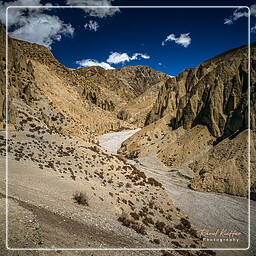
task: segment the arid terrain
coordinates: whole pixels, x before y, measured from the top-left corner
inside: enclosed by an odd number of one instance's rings
[[[248,69],[247,46],[234,49],[206,61],[196,68],[185,70],[176,77],[172,77],[146,66],[128,66],[110,71],[99,67],[80,68],[75,70],[67,68],[58,62],[47,48],[35,44],[8,38],[8,107],[5,92],[6,77],[5,30],[0,26],[0,126],[1,166],[0,171],[1,229],[0,256],[19,255],[150,255],[170,256],[175,255],[201,256],[214,255],[255,255],[255,244],[248,251],[248,202],[251,202],[251,215],[255,217],[256,209],[255,201],[247,199],[249,195],[255,200],[256,179],[255,170],[255,88],[256,78],[255,68],[256,44],[252,45],[251,91],[251,125],[248,127]],[[239,232],[239,239],[235,242],[206,242],[201,229],[207,229],[211,232],[224,228],[227,232]],[[6,182],[8,186],[8,234],[8,251],[5,246]],[[110,251],[103,248],[141,249],[143,251]],[[214,251],[214,248],[230,248],[241,248],[241,251]],[[54,251],[19,250],[23,248],[50,248]],[[256,239],[255,224],[251,224],[251,240]],[[190,249],[164,252],[163,248]],[[79,248],[79,251],[64,251],[65,248]],[[248,162],[248,141],[250,141],[250,162]],[[192,250],[197,248],[213,248],[213,250]],[[250,179],[248,185],[248,168],[250,163]],[[103,251],[91,251],[98,247]]]

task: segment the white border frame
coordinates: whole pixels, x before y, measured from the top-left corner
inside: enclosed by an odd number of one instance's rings
[[[218,251],[234,250],[235,251],[240,250],[245,251],[249,249],[251,245],[250,228],[250,136],[250,80],[250,65],[251,61],[250,56],[251,51],[250,50],[250,20],[251,12],[249,6],[8,6],[6,9],[6,89],[6,105],[5,103],[6,111],[6,131],[5,129],[6,137],[6,237],[5,235],[6,248],[7,250],[16,251],[60,251],[58,250],[65,251],[160,251],[165,250],[174,251],[178,250],[195,251],[205,251],[209,250]],[[12,248],[8,246],[8,45],[8,10],[16,8],[31,8],[54,9],[66,9],[73,8],[77,9],[84,8],[126,8],[132,9],[136,8],[141,9],[154,8],[158,9],[169,8],[175,9],[182,8],[186,9],[190,8],[194,9],[196,8],[201,9],[214,8],[219,9],[224,8],[222,9],[228,8],[232,9],[237,8],[246,8],[248,11],[248,247],[246,248],[165,248],[167,247],[161,248]]]

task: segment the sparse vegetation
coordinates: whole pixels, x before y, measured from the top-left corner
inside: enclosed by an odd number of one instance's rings
[[[147,234],[146,230],[145,225],[142,224],[136,221],[132,220],[128,217],[127,216],[126,214],[121,214],[123,215],[119,217],[118,220],[120,222],[125,226],[131,228],[136,231],[136,232],[140,234],[145,235]]]
[[[73,196],[73,200],[80,205],[88,206],[88,199],[85,193],[83,192],[75,192]]]

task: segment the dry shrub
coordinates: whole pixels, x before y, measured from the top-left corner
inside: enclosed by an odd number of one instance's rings
[[[151,176],[149,179],[148,177],[147,183],[153,186],[155,186],[158,187],[156,186],[162,187],[162,184],[153,178]]]
[[[126,214],[121,214],[123,215],[119,217],[118,220],[119,221],[125,226],[131,228],[137,232],[138,233],[144,235],[148,234],[146,233],[146,229],[144,225],[128,218]]]
[[[73,196],[73,200],[77,203],[81,205],[89,206],[88,205],[88,200],[86,194],[82,192],[75,192]]]
[[[165,223],[157,221],[155,224],[156,229],[158,229],[161,233],[165,233],[164,232]]]

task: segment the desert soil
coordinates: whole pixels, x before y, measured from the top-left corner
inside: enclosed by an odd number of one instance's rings
[[[18,249],[21,243],[25,248],[34,248],[41,244],[45,248],[103,248],[138,247],[146,242],[141,240],[140,236],[134,237],[130,237],[129,230],[125,229],[115,221],[109,221],[88,211],[84,211],[83,207],[73,203],[71,198],[74,190],[79,189],[79,183],[73,183],[66,179],[61,180],[50,173],[41,173],[30,163],[23,163],[23,170],[26,170],[26,174],[22,176],[22,182],[20,182],[20,168],[17,168],[15,161],[9,161],[9,167],[10,172],[8,181],[9,192],[12,196],[8,199],[9,226],[9,247]],[[5,250],[5,186],[4,178],[5,172],[5,163],[1,160],[0,165],[1,182],[0,183],[0,218],[1,222],[0,231],[0,256],[54,255],[63,255],[67,256],[76,255],[137,255],[136,251],[127,252],[123,251],[63,251],[59,250],[50,252],[48,251],[9,251]],[[159,255],[144,251],[139,253],[141,255]],[[19,234],[24,234],[22,238]]]
[[[139,169],[145,172],[146,175],[153,177],[161,182],[173,200],[175,205],[184,211],[198,228],[198,230],[208,230],[212,232],[220,230],[240,232],[242,234],[238,236],[239,240],[238,242],[206,242],[205,244],[211,248],[247,248],[248,244],[248,200],[245,198],[220,194],[201,192],[194,191],[188,188],[188,184],[193,174],[190,170],[178,169],[174,171],[167,167],[159,161],[155,155],[148,155],[148,156],[131,161]],[[99,137],[100,145],[111,152],[116,153],[123,141],[138,131],[136,128],[136,130],[132,130],[105,134]],[[252,220],[250,229],[251,233],[251,246],[250,250],[228,251],[217,251],[217,255],[238,255],[251,256],[255,255],[256,251],[254,240],[256,242],[256,224]],[[256,219],[256,201],[250,201],[251,220]]]
[[[36,163],[30,160],[15,161],[14,157],[9,154],[8,161],[8,192],[9,196],[8,203],[8,244],[9,248],[15,248],[15,250],[6,250],[5,237],[5,219],[6,173],[5,157],[0,157],[0,256],[20,256],[63,255],[67,256],[80,255],[100,255],[104,256],[109,255],[161,255],[161,252],[144,251],[140,252],[134,251],[112,251],[108,250],[98,251],[63,251],[55,248],[128,248],[150,247],[150,243],[140,235],[130,229],[124,227],[118,222],[91,211],[90,207],[86,208],[80,205],[74,203],[72,198],[75,191],[83,191],[84,184],[77,179],[77,182],[67,177],[60,178],[57,174],[53,174],[49,169],[44,172],[40,171]],[[19,248],[50,248],[54,251],[26,250],[19,250]]]

